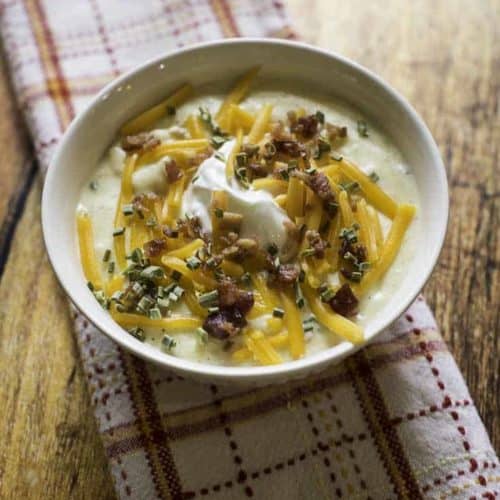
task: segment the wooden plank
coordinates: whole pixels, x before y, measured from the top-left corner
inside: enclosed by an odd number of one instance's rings
[[[17,228],[11,251],[0,286],[0,364],[3,368],[0,389],[0,420],[3,424],[0,442],[0,498],[52,498],[56,499],[79,498],[113,498],[114,494],[103,447],[98,434],[68,312],[68,304],[49,265],[42,239],[40,216],[41,183],[38,179],[28,198],[26,208]]]
[[[0,438],[0,498],[10,499],[29,498],[115,498],[103,448],[97,430],[68,315],[68,307],[47,260],[41,235],[40,212],[41,180],[34,182],[36,170],[24,125],[17,110],[7,78],[4,60],[0,57],[0,328],[0,366],[2,370],[2,382],[0,386],[0,420],[2,427]]]
[[[22,211],[27,194],[31,186],[35,173],[35,166],[33,162],[28,138],[20,114],[12,97],[12,90],[5,76],[6,68],[2,57],[0,57],[0,177],[0,276],[1,276],[9,250],[12,233],[16,220]]]
[[[425,290],[425,295],[435,313],[443,334],[460,367],[495,447],[500,449],[500,427],[497,422],[500,411],[500,347],[498,337],[500,330],[499,304],[500,296],[500,245],[499,236],[500,192],[499,163],[500,125],[498,105],[500,38],[498,34],[498,2],[485,1],[473,4],[465,0],[407,2],[380,0],[369,2],[358,0],[348,2],[325,0],[307,3],[308,16],[302,15],[304,0],[287,0],[300,35],[313,43],[351,58],[376,72],[408,98],[427,123],[439,146],[448,171],[451,191],[451,212],[446,244],[439,263]]]

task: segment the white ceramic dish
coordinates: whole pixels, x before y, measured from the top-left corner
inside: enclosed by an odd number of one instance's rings
[[[448,191],[445,170],[435,143],[425,124],[406,101],[378,77],[351,61],[325,51],[295,42],[255,39],[237,39],[197,45],[154,59],[117,79],[103,89],[92,101],[89,107],[74,120],[62,139],[51,163],[45,182],[42,203],[42,219],[45,242],[51,263],[63,287],[75,305],[101,330],[124,348],[145,359],[189,377],[208,382],[225,382],[260,385],[306,376],[342,359],[360,347],[346,342],[303,359],[275,366],[255,367],[230,367],[203,364],[168,355],[146,343],[141,343],[118,326],[99,305],[87,287],[78,256],[75,226],[75,211],[81,189],[100,157],[112,141],[119,127],[127,120],[160,100],[181,83],[190,80],[194,85],[217,81],[230,81],[253,65],[262,65],[261,75],[284,81],[297,80],[309,82],[312,86],[346,101],[379,125],[398,147],[415,176],[421,202],[422,240],[398,292],[376,315],[365,330],[366,342],[370,341],[401,314],[415,298],[429,277],[439,255],[445,236],[448,214]]]

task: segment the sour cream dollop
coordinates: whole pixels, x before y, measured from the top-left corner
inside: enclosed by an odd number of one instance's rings
[[[228,182],[225,171],[226,165],[222,158],[228,157],[236,141],[232,140],[225,143],[218,151],[217,156],[213,155],[205,160],[197,170],[195,183],[191,182],[183,195],[182,212],[186,215],[198,217],[205,231],[211,232],[211,221],[209,209],[213,191],[225,191],[228,195],[228,210],[243,215],[240,237],[256,239],[261,247],[265,247],[274,242],[281,251],[287,239],[284,223],[290,220],[285,211],[275,203],[273,197],[269,192],[252,188],[246,189],[233,177]]]

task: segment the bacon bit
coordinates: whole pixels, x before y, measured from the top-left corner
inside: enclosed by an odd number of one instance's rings
[[[176,161],[174,159],[170,159],[165,162],[165,171],[169,184],[173,183],[179,179],[184,175],[177,165]]]
[[[308,174],[302,171],[295,169],[290,174],[300,179],[322,200],[325,211],[332,217],[336,214],[336,205],[335,196],[331,188],[327,176],[321,172],[316,172],[313,174]]]
[[[146,193],[142,193],[135,196],[132,201],[132,204],[136,212],[143,215],[148,213],[152,213],[154,209],[153,207],[155,202],[156,202],[160,199],[159,196],[152,192],[148,192]]]
[[[345,239],[342,239],[341,244],[339,251],[339,254],[342,258],[348,252],[355,256],[359,262],[365,262],[367,259],[367,251],[365,246],[361,244],[354,244],[349,241]]]
[[[296,141],[288,140],[280,140],[274,139],[273,143],[276,148],[277,152],[283,154],[287,155],[293,158],[296,158],[302,156],[303,158],[306,154],[305,149],[302,144]]]
[[[266,177],[268,173],[266,166],[261,164],[262,163],[254,162],[250,162],[247,166],[247,173],[250,173],[249,177],[250,179]]]
[[[294,259],[297,255],[299,250],[301,238],[301,232],[298,226],[289,220],[285,220],[283,224],[285,228],[287,238],[281,250],[280,255],[280,259],[285,263],[289,262]]]
[[[282,264],[269,273],[268,282],[269,286],[282,289],[287,288],[293,286],[296,282],[298,278],[300,272],[297,266],[290,264]]]
[[[144,244],[144,249],[145,255],[149,258],[156,257],[163,253],[167,248],[167,240],[163,238],[154,239],[149,241]]]
[[[203,234],[202,229],[201,220],[196,216],[195,216],[177,220],[177,229],[185,238],[190,239],[194,239],[198,238],[205,239],[206,235]]]
[[[347,136],[347,127],[343,126],[338,126],[328,123],[327,122],[325,126],[327,133],[328,140],[332,143],[336,141],[334,140],[346,138]]]
[[[244,315],[250,311],[254,304],[254,298],[252,292],[240,290],[232,280],[225,279],[218,284],[219,311],[211,314],[204,320],[203,327],[208,334],[215,338],[222,340],[232,337],[238,334],[247,323]]]
[[[341,287],[330,301],[329,304],[332,310],[343,316],[351,316],[356,313],[359,302],[357,298],[354,294],[349,284],[345,283]]]
[[[161,141],[153,135],[147,132],[143,132],[135,135],[126,136],[122,138],[121,145],[122,149],[128,153],[137,152],[144,152],[153,148],[159,145]]]
[[[224,309],[231,308],[237,308],[243,315],[248,313],[254,304],[254,298],[252,292],[245,291],[238,288],[236,284],[231,279],[224,279],[218,284],[219,300],[219,307]]]
[[[219,310],[218,312],[210,314],[205,320],[203,324],[203,329],[211,336],[219,340],[224,340],[237,335],[246,324],[246,321],[242,314],[236,309],[229,309],[227,310]]]
[[[296,122],[291,125],[291,131],[307,139],[311,139],[317,134],[319,121],[316,115],[310,115],[303,117],[299,118]]]
[[[327,242],[321,238],[319,232],[312,230],[308,230],[306,233],[306,237],[309,242],[310,246],[314,251],[314,257],[321,259],[325,257],[325,251],[329,246]]]

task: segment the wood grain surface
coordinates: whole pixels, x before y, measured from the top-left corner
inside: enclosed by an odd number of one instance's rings
[[[451,196],[450,222],[445,248],[425,294],[435,313],[443,334],[457,360],[496,449],[500,448],[499,360],[500,260],[499,224],[500,204],[500,169],[499,164],[500,122],[498,101],[500,94],[500,2],[492,1],[451,0],[447,2],[380,0],[369,2],[362,0],[287,0],[299,37],[350,57],[376,72],[408,98],[425,120],[439,145],[448,171]],[[32,498],[114,498],[113,487],[91,409],[67,311],[67,303],[51,271],[43,248],[39,212],[41,185],[20,113],[16,109],[2,56],[0,60],[0,367],[2,379],[0,386],[0,499]]]

